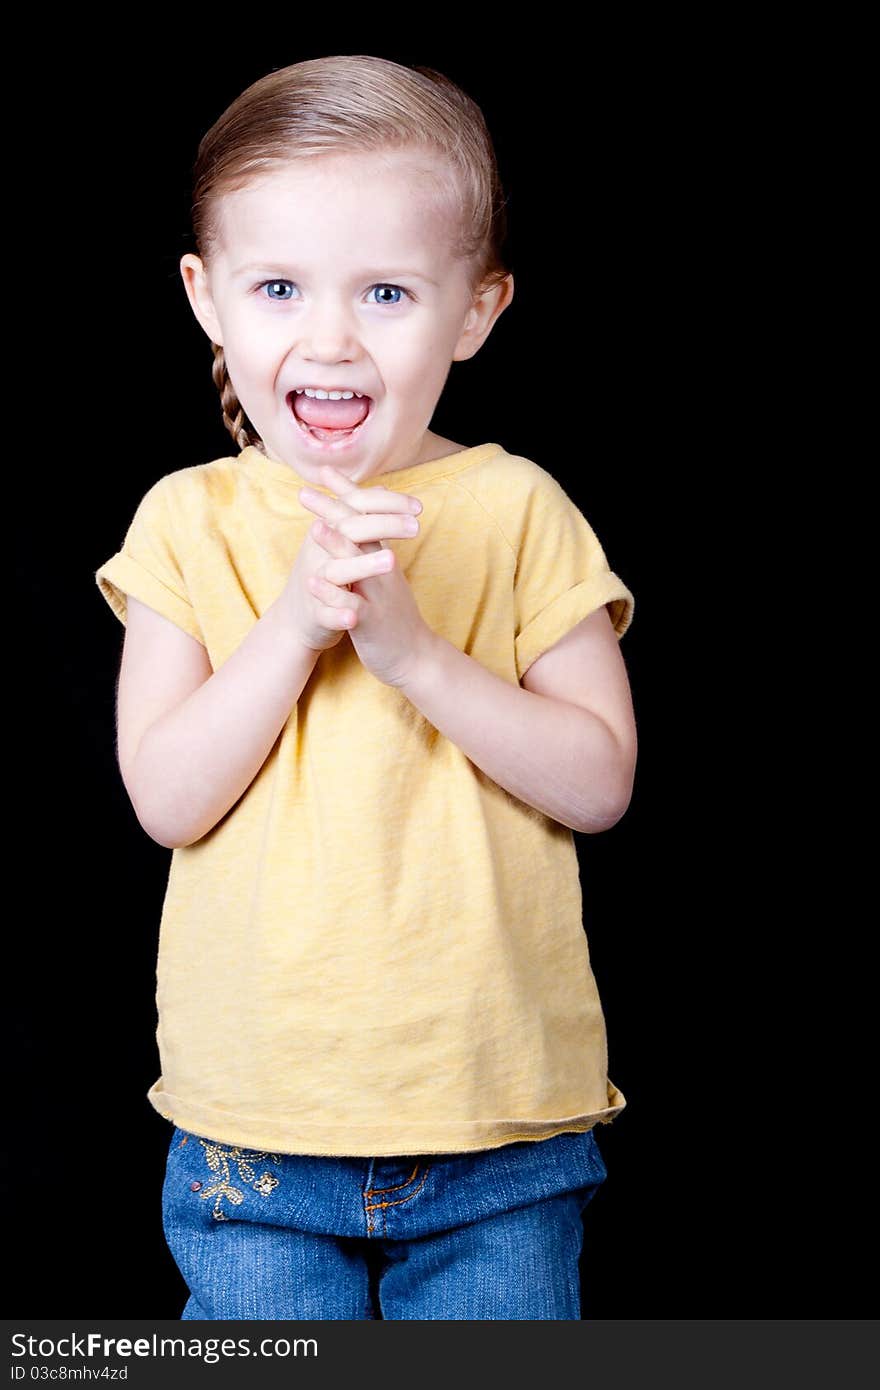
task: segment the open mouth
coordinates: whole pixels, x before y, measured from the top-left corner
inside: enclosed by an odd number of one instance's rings
[[[350,428],[326,428],[313,426],[300,419],[296,412],[297,395],[293,392],[288,395],[287,400],[290,411],[300,431],[310,443],[325,447],[340,447],[351,440],[365,428],[374,411],[374,399],[365,395],[368,406],[366,414],[360,423]]]

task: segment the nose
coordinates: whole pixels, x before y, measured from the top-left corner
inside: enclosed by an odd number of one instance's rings
[[[349,361],[358,355],[358,341],[355,320],[351,309],[336,299],[315,299],[298,317],[299,333],[299,355],[303,361],[330,364],[341,361]]]

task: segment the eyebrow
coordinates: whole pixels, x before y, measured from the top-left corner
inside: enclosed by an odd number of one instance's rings
[[[398,278],[417,279],[429,284],[439,287],[439,282],[416,271],[364,271],[362,277],[376,281],[391,280]],[[266,263],[258,262],[248,264],[238,268],[233,274],[234,278],[240,278],[246,275],[257,273],[266,274],[283,274],[286,268]]]

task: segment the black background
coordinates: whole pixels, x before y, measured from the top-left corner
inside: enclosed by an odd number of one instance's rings
[[[162,1238],[160,1192],[171,1127],[144,1099],[158,1072],[154,1002],[156,941],[170,853],[147,838],[128,803],[114,759],[114,697],[123,630],[97,591],[93,571],[118,548],[137,502],[158,476],[230,452],[211,375],[211,347],[188,307],[177,264],[189,240],[189,176],[199,137],[242,89],[271,69],[328,52],[364,52],[442,69],[479,101],[493,134],[508,195],[515,297],[476,359],[454,366],[432,428],[468,446],[493,439],[553,471],[594,526],[612,566],[636,595],[635,621],[622,643],[640,729],[636,793],[625,819],[603,836],[577,836],[591,953],[608,1023],[611,1075],[629,1101],[618,1121],[596,1130],[610,1177],[585,1214],[584,1317],[859,1317],[868,1313],[848,1255],[860,1232],[860,1198],[841,1146],[855,1123],[845,1052],[849,1005],[825,942],[835,925],[818,900],[819,850],[808,836],[787,844],[788,733],[796,720],[767,661],[799,582],[779,560],[768,562],[777,458],[755,416],[767,379],[756,370],[774,322],[749,323],[756,238],[770,243],[775,171],[749,123],[753,106],[728,66],[723,39],[620,23],[619,29],[438,38],[408,47],[377,45],[372,26],[346,26],[338,47],[311,47],[279,38],[277,24],[209,44],[197,33],[152,34],[99,57],[83,33],[21,54],[16,86],[21,122],[7,168],[11,240],[8,334],[12,393],[5,430],[7,519],[19,556],[9,744],[16,781],[8,790],[12,835],[7,922],[6,1253],[16,1272],[12,1313],[31,1316],[178,1317],[187,1292]]]

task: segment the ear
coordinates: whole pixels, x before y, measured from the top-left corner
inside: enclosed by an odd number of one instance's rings
[[[212,342],[223,346],[222,330],[215,309],[205,268],[200,258],[191,254],[186,254],[181,258],[180,269],[186,291],[193,313],[203,329]]]
[[[480,348],[500,315],[512,300],[514,291],[514,277],[510,272],[504,280],[489,290],[477,296],[467,313],[462,331],[453,354],[453,361],[465,360],[473,356]]]

